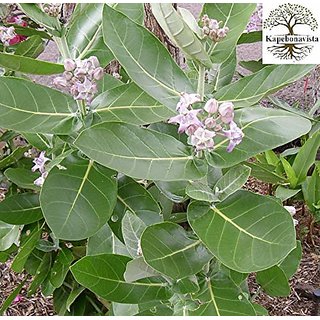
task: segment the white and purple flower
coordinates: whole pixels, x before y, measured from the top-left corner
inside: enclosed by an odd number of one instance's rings
[[[235,147],[236,146],[241,143],[242,139],[243,139],[244,135],[242,131],[237,125],[235,122],[231,121],[230,124],[230,130],[223,130],[224,134],[229,140],[229,144],[227,148],[227,152],[232,152]]]

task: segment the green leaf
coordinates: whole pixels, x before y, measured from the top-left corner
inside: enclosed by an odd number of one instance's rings
[[[252,303],[252,305],[255,311],[257,316],[268,316],[269,314],[267,309],[256,303]]]
[[[61,26],[58,19],[56,17],[52,17],[42,11],[38,4],[26,3],[19,3],[19,5],[22,11],[30,18],[39,24],[46,27],[53,35],[55,35],[60,36]]]
[[[122,220],[122,233],[124,241],[125,244],[128,251],[133,258],[137,258],[141,256],[140,247],[140,239],[143,232],[147,226],[142,219],[141,219],[133,213],[131,211],[127,211],[124,216]]]
[[[22,134],[24,138],[28,141],[29,144],[35,147],[40,150],[46,150],[50,148],[52,148],[52,141],[53,135],[46,134],[30,133],[23,132]]]
[[[236,46],[239,39],[246,27],[249,21],[250,16],[256,8],[256,4],[252,3],[206,3],[203,7],[201,15],[207,14],[210,18],[215,19],[218,21],[222,21],[221,28],[225,26],[229,27],[229,31],[226,37],[222,41],[214,43],[211,50],[212,55],[211,58],[214,63],[221,63],[225,61]]]
[[[280,159],[285,172],[287,176],[288,180],[290,184],[290,186],[293,190],[297,185],[298,181],[298,178],[292,166],[291,165],[285,158],[281,157]]]
[[[0,315],[3,316],[6,311],[10,306],[11,304],[18,295],[22,289],[26,281],[27,280],[23,280],[6,299],[3,303],[0,310]]]
[[[74,20],[71,23],[66,37],[72,58],[78,58],[83,59],[88,58],[91,56],[96,56],[102,66],[106,65],[113,59],[113,55],[103,41],[102,30],[102,17],[103,3],[90,3],[85,6],[83,10],[76,15]]]
[[[307,177],[307,180],[303,183],[302,188],[304,198],[311,212],[315,213],[317,209],[316,205],[320,200],[320,169],[318,161],[314,170],[311,177]]]
[[[257,273],[256,278],[257,281],[261,286],[266,293],[271,296],[277,296],[284,297],[289,295],[290,293],[290,288],[287,277],[286,276],[284,272],[281,268],[277,266],[273,266],[273,267],[266,270],[261,271]]]
[[[292,167],[296,175],[298,182],[299,183],[303,182],[306,178],[308,173],[309,168],[314,164],[317,154],[318,151],[320,147],[320,132],[317,132],[310,137],[300,149],[293,163]]]
[[[9,24],[12,25],[13,25],[17,34],[26,36],[30,37],[28,39],[29,39],[33,36],[38,36],[42,38],[43,39],[47,39],[51,40],[52,39],[50,35],[46,32],[42,30],[38,30],[34,28],[30,27],[24,27],[19,25],[13,24]],[[21,43],[20,43],[15,47],[18,48]],[[25,42],[28,40],[26,39],[26,40],[22,41]]]
[[[0,89],[1,93],[0,100],[0,111],[1,115],[0,122],[1,127],[23,132],[44,133],[69,134],[73,131],[76,119],[75,113],[77,108],[76,103],[72,97],[55,90],[31,82],[26,80],[10,77],[0,77]]]
[[[51,253],[46,253],[43,257],[42,261],[38,268],[31,284],[28,289],[28,297],[29,297],[34,294],[41,284],[43,283],[47,276],[50,271],[51,265],[52,257]]]
[[[24,240],[21,244],[19,249],[19,253],[16,256],[11,266],[12,270],[18,273],[22,272],[24,268],[24,266],[29,256],[35,247],[38,241],[41,236],[42,230],[42,229],[38,224],[31,230],[27,229],[26,232],[26,236]]]
[[[26,146],[22,147],[18,147],[12,151],[9,155],[5,157],[0,160],[0,170],[3,169],[4,169],[14,164],[23,157],[25,152],[30,148],[29,146]],[[1,105],[0,107],[1,109]],[[0,121],[1,123],[1,119]]]
[[[148,265],[145,262],[143,257],[140,257],[133,260],[132,260],[127,263],[126,270],[124,274],[124,279],[128,282],[134,282],[138,280],[151,277],[159,276],[161,275]]]
[[[20,234],[20,226],[10,225],[1,221],[0,222],[0,251],[5,251],[11,247],[12,245],[18,241]]]
[[[307,133],[311,127],[310,121],[304,118],[293,115],[285,111],[258,107],[253,107],[249,108],[243,108],[235,112],[236,116],[235,121],[244,133],[244,137],[241,143],[229,154],[226,150],[229,140],[221,137],[220,142],[217,138],[216,149],[206,156],[210,165],[214,167],[229,167],[237,164],[257,154],[277,147],[285,144]],[[288,126],[288,123],[294,123],[294,126]]]
[[[198,24],[196,19],[192,13],[187,9],[180,7],[178,7],[177,10],[179,14],[180,14],[184,21],[188,26],[197,36],[201,37],[202,35],[202,33],[201,29]]]
[[[96,97],[92,104],[93,111],[96,121],[109,121],[107,122],[117,121],[135,124],[148,124],[165,120],[176,114],[152,98],[133,83],[121,85],[106,91]]]
[[[186,199],[186,187],[188,183],[187,181],[154,181],[155,184],[158,189],[170,200],[176,203],[180,203],[185,201]]]
[[[64,69],[63,65],[58,64],[50,62],[39,60],[34,59],[26,56],[21,56],[4,53],[0,53],[0,66],[10,70],[17,71],[28,74],[45,75],[57,74],[62,73]]]
[[[138,304],[126,304],[113,302],[112,305],[113,316],[133,316],[139,313],[139,308]]]
[[[237,43],[239,46],[239,44],[261,42],[262,40],[262,31],[254,31],[252,32],[246,33],[242,33],[242,34],[239,39]]]
[[[85,289],[84,287],[79,287],[75,289],[70,293],[70,294],[67,300],[66,304],[66,308],[69,312],[71,306],[80,295]]]
[[[186,76],[174,61],[167,50],[159,40],[150,32],[142,26],[138,25],[121,13],[105,5],[103,13],[103,29],[104,41],[113,53],[116,58],[125,69],[132,80],[151,96],[173,110],[175,110],[181,92],[194,92],[195,90]]]
[[[296,241],[296,248],[292,250],[282,262],[278,265],[282,270],[285,274],[288,279],[290,279],[296,272],[299,266],[302,256],[302,248],[301,243],[300,241]]]
[[[214,87],[214,91],[215,91],[227,85],[232,81],[237,65],[236,47],[234,50],[230,52],[230,53],[223,62],[219,65],[216,77],[217,77],[215,86]]]
[[[15,53],[15,55],[19,56],[23,56],[27,57],[34,58],[38,57],[40,53],[44,51],[45,47],[44,43],[42,39],[39,35],[33,35],[17,45]]]
[[[143,3],[116,3],[114,7],[117,11],[121,12],[136,23],[142,25],[143,25],[144,19],[144,7]]]
[[[146,263],[156,270],[174,279],[180,279],[199,272],[203,267],[207,263],[212,259],[212,256],[203,245],[200,240],[194,240],[188,237],[188,235],[182,227],[176,224],[169,222],[164,222],[147,227],[141,238],[141,249]]]
[[[9,197],[6,197],[4,201],[0,202],[0,220],[9,224],[16,225],[20,225],[29,224],[37,221],[42,219],[43,217],[39,201],[39,197],[37,194],[27,193],[21,194],[16,194]]]
[[[25,189],[40,190],[40,188],[34,184],[34,180],[35,180],[39,177],[39,173],[35,172],[32,172],[31,170],[23,168],[8,168],[4,173],[4,174],[7,178],[8,179],[19,187]]]
[[[97,255],[107,253],[113,253],[113,240],[112,231],[108,224],[105,224],[99,231],[88,239],[86,256],[87,255]]]
[[[218,90],[214,97],[221,102],[224,101],[232,101],[236,106],[243,107],[254,105],[263,98],[302,77],[311,71],[314,67],[314,65],[272,65],[264,68],[256,73],[245,77]]]
[[[124,256],[111,254],[103,254],[105,255],[93,256],[88,256],[81,259],[71,267],[71,271],[76,280],[82,285],[104,299],[116,302],[125,303],[139,303],[158,300],[165,300],[169,299],[171,295],[167,288],[165,283],[151,281],[149,278],[142,281],[127,283],[124,279],[124,275],[127,263],[132,259]]]
[[[275,195],[278,198],[283,202],[286,200],[291,198],[301,191],[300,189],[293,189],[287,188],[281,185],[280,185],[276,188]]]
[[[112,217],[109,222],[109,224],[113,231],[117,236],[120,240],[124,241],[122,233],[122,220],[126,212],[129,211],[133,213],[138,219],[143,221],[144,224],[148,225],[156,223],[161,221],[160,214],[161,210],[158,204],[149,192],[140,184],[134,180],[130,178],[123,175],[118,178],[118,188],[117,203],[113,213]]]
[[[247,191],[242,190],[235,193],[214,207],[210,207],[207,203],[193,202],[188,206],[188,220],[192,228],[207,247],[221,262],[229,268],[242,273],[247,273],[262,270],[270,267],[281,261],[295,246],[295,232],[292,219],[290,215],[284,207],[270,197],[261,196]]]
[[[151,3],[152,12],[156,19],[159,24],[171,41],[179,47],[183,52],[186,55],[190,58],[199,62],[205,66],[209,68],[212,66],[212,63],[209,56],[205,51],[204,46],[193,31],[178,13],[174,8],[171,3]]]
[[[187,195],[191,198],[196,200],[209,202],[210,203],[217,201],[219,201],[218,197],[214,194],[213,190],[205,184],[201,182],[197,181],[193,182],[191,182],[187,185],[186,190]]]
[[[246,182],[250,175],[251,169],[248,167],[244,165],[238,165],[228,170],[226,174],[225,174],[219,179],[214,188],[215,192],[217,195],[220,201],[222,201],[238,190],[242,188],[242,187]]]
[[[69,268],[74,258],[72,253],[70,249],[63,247],[58,253],[55,259],[55,261],[50,271],[50,281],[52,285],[56,288],[58,288],[62,285],[69,270]]]
[[[195,179],[201,178],[206,172],[206,168],[201,160],[195,160],[187,147],[173,137],[150,130],[131,125],[119,123],[101,123],[83,131],[76,140],[75,144],[82,152],[95,161],[105,166],[121,172],[131,177],[165,181]]]
[[[251,175],[256,178],[265,182],[277,184],[278,183],[284,182],[284,177],[280,176],[275,171],[276,168],[274,166],[262,163],[254,162],[246,162],[245,165],[251,168]]]
[[[241,61],[239,62],[240,66],[254,73],[255,73],[266,67],[267,65],[262,63],[262,61],[261,59],[257,61],[253,60],[254,61]]]
[[[200,289],[197,279],[198,278],[194,275],[181,279],[179,279],[174,283],[173,287],[173,290],[178,293],[181,294],[195,293],[199,291]]]
[[[203,282],[199,293],[194,298],[201,302],[200,306],[194,311],[189,311],[189,315],[196,316],[249,316],[256,315],[253,307],[243,294],[241,289],[238,287],[229,279],[224,274],[219,273],[210,278],[206,278]]]
[[[115,172],[96,164],[92,161],[81,159],[72,155],[61,163],[67,170],[61,170],[55,167],[51,170],[41,190],[40,198],[40,202],[43,213],[47,223],[57,238],[68,240],[78,240],[87,238],[93,235],[109,220],[116,202],[117,183],[114,177]]]

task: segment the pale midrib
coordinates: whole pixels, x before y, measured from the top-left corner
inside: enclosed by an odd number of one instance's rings
[[[201,240],[197,240],[197,241],[181,249],[168,254],[160,257],[158,258],[152,259],[148,259],[148,262],[152,262],[164,259],[172,256],[178,253],[180,253],[192,248],[200,244],[201,242]]]
[[[64,223],[61,228],[62,231],[66,225],[67,224],[71,214],[78,199],[81,193],[85,183],[89,175],[89,174],[94,162],[91,159],[88,166],[88,167],[83,178],[80,186],[72,204],[69,210],[66,218]]]
[[[114,106],[102,108],[98,108],[94,110],[93,109],[93,113],[97,113],[105,111],[111,112],[115,110],[128,109],[146,109],[163,108],[164,108],[168,109],[162,105],[156,105],[150,106],[142,105],[144,106],[133,105],[130,105],[126,106],[122,106],[112,107]],[[172,112],[173,114],[175,113],[173,112]],[[169,108],[168,110],[170,111]]]
[[[207,280],[208,286],[208,287],[210,294],[211,300],[213,303],[216,310],[218,316],[221,316],[216,302],[212,288],[211,284],[211,280],[209,280],[208,282]]]
[[[210,208],[215,212],[221,217],[225,220],[232,225],[241,232],[245,233],[245,234],[254,239],[264,242],[272,245],[275,244],[262,238],[260,238],[252,234],[238,225],[233,221],[225,215],[217,208],[216,207],[214,208]]]
[[[19,212],[23,212],[33,210],[42,208],[39,206],[35,206],[37,207],[28,208],[24,209],[26,208],[21,209],[13,210],[10,209],[10,213]]]
[[[73,117],[75,115],[68,113],[55,113],[43,112],[33,111],[25,110],[14,107],[0,103],[0,106],[2,106],[8,109],[13,110],[20,112],[31,114],[43,115],[50,116],[61,116],[65,117],[65,116],[69,117]]]

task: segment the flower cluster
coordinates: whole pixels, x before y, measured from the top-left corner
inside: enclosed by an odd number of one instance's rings
[[[17,34],[16,35],[14,27],[8,27],[0,26],[0,40],[3,44],[4,46],[8,46],[12,44],[12,41],[16,38]]]
[[[50,16],[54,17],[58,17],[60,13],[62,5],[61,3],[43,3],[42,6],[42,10],[47,14]]]
[[[202,30],[205,35],[209,37],[212,41],[217,42],[221,40],[226,37],[227,33],[229,32],[229,28],[227,26],[220,28],[219,26],[222,22],[223,21],[218,22],[217,20],[209,18],[207,14],[202,17],[203,26]]]
[[[194,146],[197,153],[203,150],[212,151],[214,148],[214,138],[218,135],[228,138],[229,144],[227,148],[227,152],[230,152],[241,142],[244,135],[242,131],[233,120],[234,120],[234,105],[230,102],[225,102],[219,105],[218,101],[214,99],[209,99],[206,103],[203,109],[192,109],[192,104],[201,102],[200,96],[196,94],[181,93],[181,97],[176,108],[179,114],[169,119],[168,123],[174,123],[179,124],[178,133],[185,133],[189,136],[188,141],[190,145]]]
[[[35,165],[31,168],[32,172],[34,172],[38,169],[41,174],[41,176],[34,181],[34,184],[41,187],[43,185],[44,181],[48,174],[48,173],[45,169],[45,163],[50,160],[49,158],[45,157],[45,151],[42,151],[39,156],[34,159],[33,162]]]
[[[14,24],[24,27],[27,27],[28,23],[20,17],[18,16],[11,16],[6,19],[7,23]],[[14,38],[11,39],[9,44],[12,45],[19,43],[27,39],[27,36],[22,35],[18,34],[16,34]]]
[[[98,91],[96,81],[102,79],[104,72],[103,68],[101,68],[98,59],[94,55],[89,58],[84,60],[75,59],[77,60],[66,59],[64,63],[65,72],[64,72],[62,77],[58,77],[54,79],[54,84],[58,86],[66,87],[74,98],[76,100],[85,100],[90,105],[95,95]]]
[[[260,31],[262,29],[262,25],[263,13],[262,4],[258,4],[257,7],[258,8],[254,11],[246,28],[246,32]]]

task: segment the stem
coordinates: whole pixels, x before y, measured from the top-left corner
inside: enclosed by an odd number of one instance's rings
[[[201,65],[199,67],[199,74],[198,81],[197,92],[200,96],[201,100],[203,100],[204,96],[205,77],[205,67]]]
[[[57,45],[58,48],[61,54],[64,59],[70,58],[71,54],[65,37],[60,37],[62,38],[57,37],[53,37],[54,40]]]

